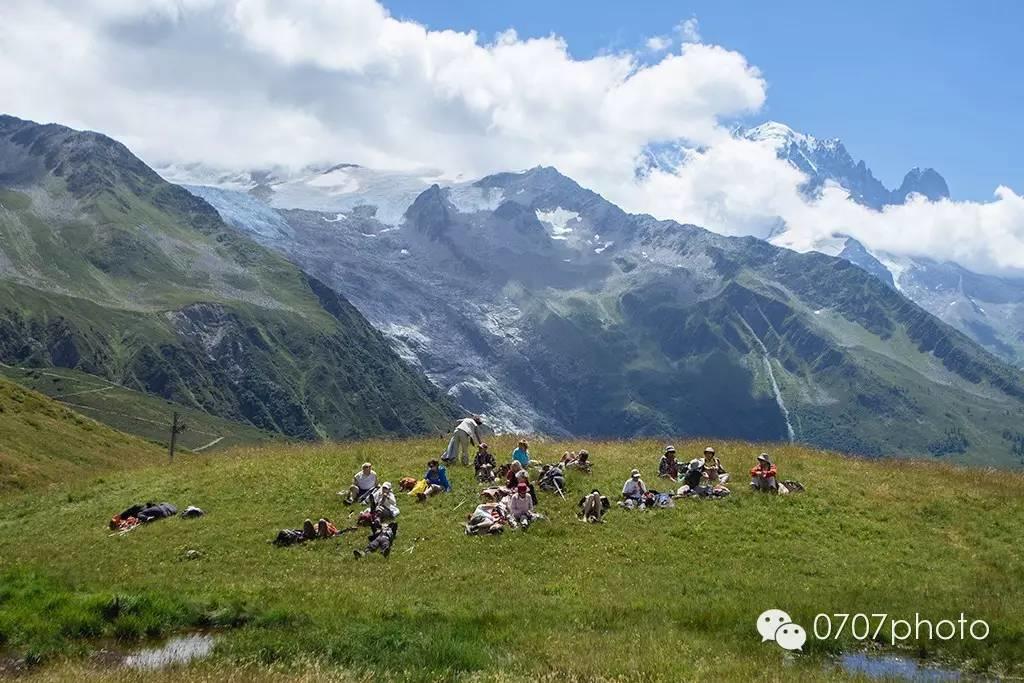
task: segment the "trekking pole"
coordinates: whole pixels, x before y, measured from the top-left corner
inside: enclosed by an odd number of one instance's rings
[[[553,479],[552,482],[554,483],[556,490],[564,501],[566,500],[564,494],[561,489],[556,480]]]

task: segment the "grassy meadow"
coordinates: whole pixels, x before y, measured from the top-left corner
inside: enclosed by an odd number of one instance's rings
[[[773,643],[761,643],[753,624],[763,609],[782,608],[810,631],[816,613],[886,613],[899,617],[986,619],[992,631],[987,640],[913,643],[910,653],[993,674],[1024,675],[1024,565],[1019,552],[1019,531],[1024,520],[1024,475],[913,462],[850,459],[794,446],[770,446],[783,478],[803,481],[808,492],[780,498],[748,492],[745,474],[762,445],[717,443],[723,462],[737,478],[732,496],[722,501],[679,501],[677,508],[639,513],[612,509],[603,525],[583,524],[573,515],[578,496],[594,487],[616,495],[632,466],[639,466],[653,488],[660,442],[538,443],[530,450],[536,459],[553,459],[567,448],[588,447],[596,463],[594,474],[570,473],[568,501],[540,491],[540,510],[549,518],[528,530],[491,537],[466,537],[460,524],[478,499],[470,468],[449,468],[455,491],[422,504],[400,495],[400,532],[391,558],[351,556],[367,540],[364,532],[278,549],[269,543],[278,530],[324,515],[345,526],[354,519],[335,495],[367,458],[386,479],[422,475],[423,463],[444,447],[439,439],[239,448],[214,456],[187,455],[165,463],[0,498],[0,659],[27,658],[39,679],[254,680],[559,680],[831,679],[839,675],[831,656],[864,647],[852,640],[808,641],[802,654],[788,654]],[[181,670],[143,674],[109,667],[92,654],[100,647],[126,651],[149,640],[192,629],[214,629],[219,638],[212,657]],[[105,521],[130,503],[149,499],[199,505],[209,513],[200,520],[167,520],[111,537]],[[699,453],[704,443],[676,443],[686,458]],[[496,453],[510,453],[514,440],[498,438]]]

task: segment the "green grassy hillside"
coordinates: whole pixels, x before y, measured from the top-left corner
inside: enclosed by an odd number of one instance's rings
[[[571,474],[569,502],[542,492],[539,508],[549,520],[499,537],[466,537],[460,524],[477,499],[467,468],[453,469],[455,492],[418,505],[403,497],[400,534],[391,558],[352,559],[352,549],[366,542],[362,532],[282,550],[267,543],[281,529],[324,514],[346,525],[350,511],[334,496],[364,459],[390,480],[422,473],[422,464],[443,448],[440,439],[238,449],[214,458],[184,457],[175,463],[108,477],[103,483],[76,482],[60,492],[0,502],[0,637],[10,653],[29,654],[45,678],[136,679],[143,675],[112,670],[88,654],[100,645],[128,650],[142,639],[200,627],[217,627],[218,641],[211,659],[162,676],[165,680],[275,680],[301,675],[305,680],[536,680],[830,680],[840,676],[833,655],[865,647],[846,636],[838,641],[808,641],[803,654],[790,655],[756,635],[754,621],[767,608],[782,608],[810,631],[816,613],[887,613],[897,618],[985,619],[991,628],[987,641],[910,642],[909,654],[949,660],[972,671],[1003,675],[1024,675],[1024,561],[1019,552],[1019,530],[1024,522],[1024,475],[906,461],[850,459],[793,446],[770,447],[784,477],[803,481],[808,492],[783,498],[748,493],[744,475],[762,444],[717,443],[725,465],[737,476],[733,497],[720,501],[680,501],[676,509],[640,513],[612,509],[603,525],[581,524],[573,515],[577,496],[595,486],[617,494],[631,466],[640,466],[651,485],[661,444],[650,441],[534,445],[534,458],[552,458],[568,447],[589,447],[597,464],[593,475]],[[200,505],[209,512],[203,520],[166,520],[111,538],[104,524],[113,511],[144,498]],[[686,456],[698,453],[703,443],[676,443]],[[496,450],[508,454],[512,440],[498,439]]]
[[[93,375],[63,368],[44,369],[32,368],[16,368],[0,364],[0,375],[56,400],[75,411],[124,432],[166,446],[169,442],[169,426],[174,412],[178,412],[188,427],[178,436],[178,447],[206,452],[220,451],[233,446],[283,440],[280,434],[263,431],[242,423],[227,420],[148,394],[127,388]]]
[[[162,453],[155,445],[117,431],[77,413],[41,395],[0,378],[0,494],[36,488],[49,483],[79,481],[83,478],[113,470],[123,470],[157,462]]]
[[[166,182],[121,144],[102,135],[0,116],[0,361],[17,366],[69,368],[96,375],[119,384],[257,428],[306,439],[422,434],[446,429],[455,412],[447,397],[395,354],[383,337],[343,298],[280,257],[229,229],[210,205],[179,187]]]

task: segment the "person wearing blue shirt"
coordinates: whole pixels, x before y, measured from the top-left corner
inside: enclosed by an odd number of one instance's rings
[[[418,495],[419,500],[423,501],[430,497],[439,493],[451,491],[451,486],[447,477],[446,468],[440,465],[436,459],[428,461],[428,468],[424,476],[427,483],[427,489]]]
[[[528,450],[528,444],[526,440],[520,440],[516,449],[512,453],[512,459],[520,463],[520,464],[524,469],[528,467],[530,463],[530,458]]]

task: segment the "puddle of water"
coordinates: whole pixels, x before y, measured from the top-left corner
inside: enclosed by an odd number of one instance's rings
[[[156,670],[178,665],[186,664],[206,657],[212,652],[216,639],[210,634],[191,634],[189,635],[172,638],[159,647],[144,649],[124,657],[123,663],[126,667],[139,670]]]
[[[865,653],[849,653],[840,656],[838,662],[841,668],[848,673],[861,674],[873,679],[890,679],[914,681],[957,681],[965,678],[958,670],[923,664],[913,659],[892,655],[877,655]]]

